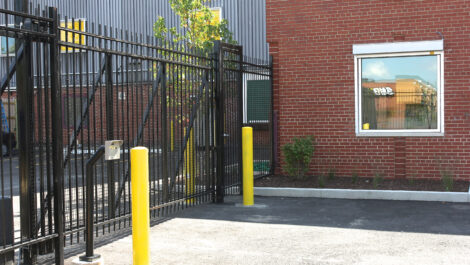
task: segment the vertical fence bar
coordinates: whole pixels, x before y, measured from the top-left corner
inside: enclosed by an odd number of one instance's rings
[[[209,78],[208,79],[210,70],[207,70],[204,74],[204,79],[208,81],[204,91],[204,131],[204,155],[205,171],[204,169],[205,175],[205,189],[207,193],[211,188],[210,183],[210,179],[212,176],[210,169],[211,165],[210,164],[210,137],[211,133],[210,128],[210,98],[209,94],[211,90]]]
[[[216,85],[216,140],[217,162],[216,169],[216,203],[223,203],[224,201],[225,186],[224,175],[224,131],[224,90],[222,86],[223,80],[223,55],[220,41],[214,41],[214,57],[215,63]]]
[[[240,179],[240,183],[239,187],[241,196],[243,193],[243,183],[244,179],[242,175],[243,170],[242,139],[243,115],[243,57],[243,47],[239,45],[238,64],[237,84],[238,96],[238,108],[237,115],[238,122],[236,130],[237,132],[237,140],[238,144],[236,145],[238,149],[238,178]]]
[[[16,44],[16,53],[23,44],[23,56],[17,62],[17,69],[16,73],[17,81],[17,103],[19,158],[20,199],[21,229],[21,238],[25,240],[31,239],[35,237],[36,211],[36,203],[35,184],[33,162],[33,155],[34,151],[32,142],[33,132],[32,124],[33,118],[32,108],[33,103],[32,56],[31,39],[27,35],[23,38],[18,38]],[[23,259],[26,264],[34,264],[36,259],[34,250],[30,247],[23,249]],[[31,28],[31,20],[16,17],[15,22],[15,27],[29,29]],[[25,0],[15,1],[15,10],[24,13],[28,13],[28,5],[29,1]]]
[[[55,264],[64,264],[64,224],[63,205],[64,199],[63,188],[64,184],[63,155],[63,148],[62,113],[62,107],[60,81],[59,54],[59,47],[58,43],[59,37],[57,8],[50,7],[49,10],[49,14],[53,21],[51,29],[51,33],[55,35],[51,42],[50,47],[51,89],[51,110],[52,119],[51,123],[52,131],[52,148],[54,196],[54,221],[55,231],[58,236],[55,241]]]
[[[106,106],[106,134],[107,140],[114,140],[114,131],[113,133],[114,125],[114,121],[113,123],[114,115],[114,106],[113,91],[112,68],[112,54],[106,54],[106,71],[106,98],[105,102]],[[114,218],[115,214],[115,194],[114,163],[113,159],[106,161],[107,169],[108,191],[108,218],[110,219]]]
[[[162,174],[163,196],[163,202],[165,203],[169,199],[168,170],[168,132],[167,123],[168,119],[167,114],[167,102],[166,79],[166,63],[161,63],[162,71],[160,87],[161,87],[161,118],[162,116],[161,122],[162,128],[161,126],[162,134]]]
[[[276,127],[274,125],[276,124],[275,121],[276,116],[274,114],[274,102],[273,104],[274,99],[273,90],[274,84],[273,65],[273,57],[274,56],[270,55],[269,60],[269,69],[270,91],[270,118],[271,118],[270,122],[269,127],[271,131],[270,136],[271,137],[270,141],[271,147],[271,164],[269,174],[274,174],[276,163],[275,156],[276,152],[275,137],[275,131]]]
[[[94,225],[93,212],[94,211],[93,207],[94,195],[93,191],[94,179],[94,166],[103,155],[105,152],[105,146],[100,146],[98,150],[90,157],[86,163],[86,214],[85,227],[86,249],[86,253],[84,256],[80,256],[79,260],[86,262],[95,262],[101,258],[99,254],[94,255],[94,244],[93,229]]]

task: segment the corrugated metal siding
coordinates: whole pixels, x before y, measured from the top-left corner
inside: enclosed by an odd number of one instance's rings
[[[173,13],[167,0],[86,0],[82,1],[70,0],[31,0],[32,6],[56,6],[62,19],[65,17],[72,18],[85,18],[87,21],[87,30],[97,32],[98,24],[106,25],[116,29],[132,32],[138,36],[142,35],[145,40],[147,36],[153,36],[152,26],[159,15],[165,18],[169,27],[179,26],[179,18]],[[227,20],[229,24],[229,29],[234,33],[234,38],[244,49],[244,55],[265,60],[269,58],[269,49],[266,40],[266,0],[213,0],[207,4],[211,7],[222,7],[222,17]],[[91,23],[95,23],[95,29],[91,28]]]
[[[61,20],[85,19],[87,32],[109,35],[115,37],[129,39],[134,41],[155,44],[156,40],[153,36],[153,25],[158,16],[165,17],[168,27],[179,27],[179,18],[173,12],[167,0],[85,0],[81,1],[73,0],[30,0],[30,13],[38,14],[39,10],[46,10],[49,5],[57,7]],[[211,7],[221,7],[223,18],[228,20],[229,28],[238,44],[243,45],[243,52],[246,56],[269,61],[269,49],[266,38],[265,0],[213,0],[207,4]],[[80,71],[79,62],[89,60],[99,60],[96,54],[90,53],[82,53],[78,52],[74,54],[62,54],[62,57],[69,62],[61,65],[62,74]],[[0,58],[0,78],[5,74],[13,58]],[[14,0],[9,0],[0,2],[0,8],[14,9]],[[16,86],[14,76],[10,82],[11,88]],[[99,70],[97,69],[88,69],[90,74]],[[0,23],[5,23],[4,18],[0,16]],[[62,82],[71,82],[71,80],[64,80]]]

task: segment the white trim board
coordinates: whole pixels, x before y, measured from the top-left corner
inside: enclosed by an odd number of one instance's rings
[[[470,202],[470,192],[447,192],[421,191],[389,190],[364,190],[342,189],[330,189],[308,188],[282,188],[260,187],[254,187],[254,195],[261,196],[288,197],[309,197],[326,198],[349,199],[365,199],[388,200],[420,201],[431,201],[454,202]]]
[[[443,40],[433,40],[429,41],[424,41],[402,42],[379,43],[361,44],[353,44],[353,55],[370,54],[390,53],[401,52],[399,53],[408,52],[434,51],[442,51],[444,46],[443,44]]]

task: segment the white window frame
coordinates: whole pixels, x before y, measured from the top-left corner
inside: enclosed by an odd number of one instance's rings
[[[443,43],[440,39],[439,41],[408,42],[396,43],[365,44],[353,45],[354,63],[355,89],[355,128],[356,136],[377,137],[382,137],[395,136],[399,137],[410,136],[444,136],[444,60]],[[437,107],[437,129],[413,129],[381,130],[364,130],[362,127],[362,88],[361,63],[363,58],[377,58],[392,57],[415,56],[421,56],[424,55],[436,55],[437,65],[437,88],[438,92]]]

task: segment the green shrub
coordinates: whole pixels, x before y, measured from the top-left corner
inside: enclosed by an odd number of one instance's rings
[[[336,170],[332,168],[330,168],[328,172],[328,180],[333,180],[335,178],[335,174]]]
[[[449,170],[445,170],[441,172],[441,178],[443,185],[445,189],[445,191],[452,191],[453,189],[454,180],[453,182],[454,177],[452,173],[453,172],[447,171]]]
[[[357,172],[353,172],[352,177],[352,183],[355,184],[358,182],[359,178],[358,174]]]
[[[414,185],[414,181],[416,177],[415,175],[412,175],[408,177],[408,181],[410,185]]]
[[[289,175],[298,178],[303,179],[306,173],[308,172],[310,163],[314,152],[314,136],[308,136],[306,137],[298,138],[294,138],[292,143],[288,143],[282,146],[282,151],[284,155],[286,165],[285,169]]]
[[[324,188],[326,183],[326,179],[324,175],[320,175],[318,178],[318,185],[320,188]]]
[[[372,183],[374,188],[377,188],[379,184],[383,182],[383,177],[380,173],[376,173],[374,176]]]

